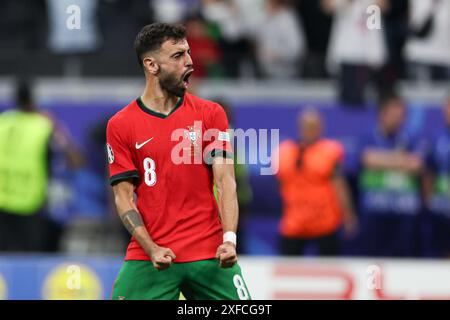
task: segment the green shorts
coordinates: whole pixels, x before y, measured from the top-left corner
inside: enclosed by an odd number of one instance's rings
[[[148,261],[131,260],[125,261],[119,273],[113,288],[112,297],[113,300],[152,300],[156,299],[165,300],[178,300],[181,292],[186,299],[203,300],[250,300],[251,298],[242,276],[240,267],[237,263],[231,268],[220,268],[218,260],[214,259],[198,261],[183,263],[174,263],[167,269],[160,271],[153,267],[152,263]]]

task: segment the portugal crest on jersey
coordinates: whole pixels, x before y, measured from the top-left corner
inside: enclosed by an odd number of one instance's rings
[[[199,143],[201,143],[201,131],[193,126],[187,126],[187,130],[185,130],[185,139],[187,139],[190,143],[190,147],[188,148],[183,148],[184,150],[189,152],[189,154],[193,155],[199,153],[201,148],[200,147]]]
[[[198,146],[198,139],[199,139],[201,134],[199,129],[195,129],[194,126],[187,126],[188,130],[186,130],[185,135],[186,138],[190,140],[192,146]]]

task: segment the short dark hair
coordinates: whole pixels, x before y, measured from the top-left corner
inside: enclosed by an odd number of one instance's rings
[[[21,79],[17,81],[16,85],[15,98],[16,100],[17,108],[21,110],[28,110],[32,108],[33,100],[31,85],[31,80],[25,79]]]
[[[389,92],[381,97],[380,100],[379,104],[379,108],[378,110],[380,113],[386,110],[390,105],[393,101],[403,102],[403,100],[400,95],[399,95],[395,92]]]
[[[159,49],[164,42],[170,39],[176,40],[178,41],[186,38],[186,30],[184,26],[180,24],[158,23],[154,23],[144,26],[141,30],[137,35],[134,43],[134,47],[137,55],[138,61],[141,66],[143,65],[143,56],[145,53]]]

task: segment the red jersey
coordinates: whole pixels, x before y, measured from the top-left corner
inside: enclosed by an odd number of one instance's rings
[[[213,192],[213,175],[211,166],[208,162],[216,155],[232,156],[232,152],[228,130],[228,122],[225,112],[221,106],[186,93],[178,102],[169,115],[164,115],[146,108],[140,98],[134,101],[117,113],[109,120],[107,128],[107,145],[111,186],[123,180],[132,178],[135,184],[136,204],[151,237],[157,245],[172,249],[176,256],[175,262],[187,262],[214,258],[218,247],[222,242],[223,232],[216,201]],[[133,236],[126,252],[125,260],[151,260]]]

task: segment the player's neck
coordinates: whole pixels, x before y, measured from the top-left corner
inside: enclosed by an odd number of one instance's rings
[[[141,97],[141,99],[145,106],[147,108],[153,111],[164,114],[169,114],[175,106],[179,99],[179,97],[169,93],[158,86],[149,86],[148,83]]]

